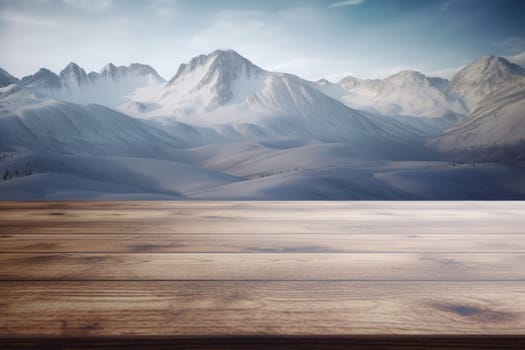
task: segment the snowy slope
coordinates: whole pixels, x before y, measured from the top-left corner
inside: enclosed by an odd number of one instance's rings
[[[383,79],[361,79],[353,77],[346,77],[336,84],[322,80],[316,83],[317,88],[326,94],[335,98],[353,108],[362,109],[376,112],[385,115],[395,115],[425,117],[442,117],[452,114],[466,114],[466,109],[461,100],[445,91],[447,83],[446,79],[427,77],[419,72],[411,71],[403,71]]]
[[[382,85],[374,99],[379,102],[380,109],[387,115],[390,109],[395,114],[417,116],[440,117],[450,114],[465,114],[466,110],[461,101],[447,93],[443,89],[443,81],[435,78],[430,78],[418,72],[412,71],[403,71],[384,79]],[[396,108],[400,108],[398,113],[396,113]]]
[[[136,63],[131,64],[128,66],[116,66],[110,63],[102,69],[100,73],[90,72],[91,83],[86,94],[91,102],[105,105],[112,108],[116,108],[127,103],[134,103],[133,98],[134,94],[152,94],[157,96],[159,91],[164,87],[165,81],[153,68],[147,65]],[[155,104],[142,104],[138,107],[144,111],[151,108],[155,108]],[[136,103],[142,103],[138,100]]]
[[[33,75],[0,88],[0,172],[9,171],[14,177],[0,183],[1,199],[283,199],[523,199],[525,194],[524,170],[518,166],[496,164],[454,165],[449,160],[457,155],[439,152],[511,150],[525,160],[525,79],[522,68],[498,58],[483,58],[464,69],[450,82],[411,71],[404,71],[384,79],[360,79],[348,77],[336,84],[324,80],[311,82],[290,74],[266,71],[235,52],[218,50],[208,55],[201,55],[182,65],[170,81],[166,82],[150,66],[139,64],[119,66],[110,63],[99,72],[88,72],[72,62],[58,74],[43,68]]]
[[[514,159],[521,159],[519,154],[525,146],[525,69],[500,57],[486,56],[470,64],[456,74],[449,87],[451,92],[460,96],[471,109],[468,116],[449,129],[445,131],[443,135],[428,142],[428,144],[442,151],[463,153],[467,152],[471,157],[487,159],[503,158]]]
[[[203,55],[194,58],[187,64],[181,65],[176,75],[169,81],[161,98],[169,104],[175,101],[184,103],[189,101],[193,107],[205,110],[212,110],[230,103],[240,102],[263,87],[266,72],[254,65],[250,61],[233,51],[224,51],[218,50],[207,56]]]
[[[0,199],[73,199],[77,198],[90,199],[180,199],[197,189],[202,190],[235,182],[240,180],[239,178],[197,166],[174,161],[148,158],[75,155],[45,154],[30,157],[30,161],[33,172],[31,176],[16,177],[7,181],[0,181]],[[27,160],[22,158],[18,165],[0,163],[0,173],[4,173],[5,169],[9,169],[13,173],[15,168],[22,169]]]
[[[148,155],[153,157],[160,156],[165,148],[175,147],[177,143],[173,137],[158,129],[143,122],[110,109],[97,105],[80,105],[48,99],[38,97],[26,90],[22,89],[1,99],[0,104],[0,149],[7,149],[37,152],[48,152],[88,154],[121,155]]]
[[[6,71],[4,69],[0,68],[0,87],[4,87],[12,84],[16,84],[20,81]]]
[[[55,95],[58,93],[58,89],[62,88],[62,84],[59,76],[53,72],[42,67],[39,71],[32,75],[27,76],[21,79],[21,86],[30,90],[45,93],[43,94]]]
[[[452,166],[448,161],[392,161],[370,158],[370,155],[357,152],[346,144],[318,143],[280,149],[267,147],[266,145],[245,143],[239,144],[230,143],[219,147],[205,146],[186,151],[193,162],[221,172],[243,177],[245,181],[238,181],[217,186],[195,190],[186,194],[192,198],[207,199],[285,200],[316,199],[332,200],[337,199],[505,199],[520,199],[525,195],[525,183],[522,179],[524,171],[520,168],[495,164],[485,164],[474,167],[467,165]]]
[[[359,141],[413,136],[420,133],[401,123],[352,109],[312,87],[311,83],[293,75],[266,71],[256,66],[233,50],[223,51],[219,50],[207,55],[201,55],[182,65],[175,76],[169,81],[160,97],[152,96],[133,96],[141,105],[134,104],[123,110],[138,116],[159,120],[168,125],[174,121],[205,127],[214,128],[219,134],[228,139],[251,139],[266,140],[302,138],[329,141],[346,140]],[[157,104],[158,108],[141,113],[142,105]]]
[[[116,66],[110,63],[99,72],[91,72],[87,75],[83,68],[72,62],[65,67],[58,75],[44,68],[32,75],[25,77],[21,80],[21,86],[44,96],[69,102],[85,104],[92,103],[101,104],[108,107],[113,108],[132,101],[131,96],[137,93],[146,94],[151,90],[156,97],[163,87],[165,82],[152,67],[143,64],[135,63],[125,66]],[[144,105],[144,109],[151,107]]]
[[[482,148],[486,149],[503,146],[510,146],[525,142],[525,77],[512,79],[511,83],[507,82],[480,101],[476,109],[464,119],[459,121],[454,127],[448,130],[440,137],[431,141],[430,144],[444,151],[472,150]]]
[[[525,69],[500,57],[490,56],[485,56],[473,62],[465,67],[454,76],[449,86],[449,91],[463,99],[464,103],[468,107],[470,111],[474,111],[483,99],[508,84],[520,79],[525,75]]]
[[[71,89],[76,89],[81,87],[89,83],[89,80],[85,71],[79,66],[75,63],[71,61],[59,74],[62,85],[66,88]]]

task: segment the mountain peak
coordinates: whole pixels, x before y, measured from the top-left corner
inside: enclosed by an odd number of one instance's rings
[[[230,49],[226,50],[219,49],[221,50],[216,50],[207,55],[202,54],[191,59],[189,63],[185,64],[181,64],[176,74],[169,82],[170,84],[177,80],[180,76],[192,71],[205,67],[211,72],[212,71],[230,70],[241,69],[249,67],[262,71],[259,67],[255,66],[252,62],[235,51]]]
[[[233,56],[242,57],[239,53],[232,49],[217,49],[209,54],[208,56]]]
[[[216,50],[211,54],[207,57],[214,59],[214,63],[211,68],[224,72],[228,72],[233,73],[233,71],[240,71],[245,70],[246,73],[250,70],[257,70],[261,71],[263,70],[256,66],[249,60],[235,51],[233,50]]]
[[[338,84],[346,88],[352,88],[358,86],[361,79],[357,78],[353,76],[346,76],[339,81]]]
[[[248,82],[261,74],[265,71],[255,65],[250,61],[233,50],[217,50],[207,55],[200,55],[193,58],[189,63],[181,65],[177,73],[168,83],[168,91],[165,95],[173,93],[179,96],[191,94],[201,91],[206,95],[205,101],[210,109],[217,105],[225,105],[233,99],[233,94],[232,89],[235,81],[241,81]]]
[[[319,84],[323,85],[332,84],[330,81],[324,78],[320,79],[316,82]]]
[[[466,66],[455,75],[453,81],[458,79],[456,78],[464,78],[468,75],[471,78],[485,78],[490,75],[525,75],[525,68],[510,62],[502,57],[488,55],[482,57]]]
[[[127,68],[128,72],[132,72],[140,76],[148,76],[155,80],[159,82],[165,82],[165,79],[162,78],[154,68],[148,65],[139,63],[132,63]]]
[[[133,63],[128,66],[117,66],[111,62],[102,68],[100,72],[100,76],[104,78],[117,81],[121,79],[130,75],[130,74],[141,77],[147,77],[155,81],[160,82],[166,82],[151,66],[145,64],[137,63]],[[92,75],[95,77],[95,74]]]
[[[491,55],[487,55],[481,57],[475,61],[470,64],[476,65],[485,64],[485,65],[496,64],[501,64],[509,66],[513,65],[509,61],[502,57]]]
[[[476,61],[488,61],[486,62],[496,60],[501,58],[502,60],[503,58],[492,55],[486,55],[481,57]]]
[[[33,89],[60,89],[61,85],[60,77],[55,73],[45,68],[40,68],[35,74],[27,76],[22,78],[21,82],[21,86]]]
[[[512,63],[504,58],[490,55],[481,57],[481,58],[469,64],[459,71],[453,78],[449,86],[451,92],[463,98],[470,110],[475,108],[477,104],[508,81],[518,79],[525,75],[525,69],[518,65]]]
[[[101,73],[105,71],[111,71],[116,69],[117,67],[117,66],[110,62],[108,64],[101,69]]]
[[[9,86],[7,85],[15,84],[19,82],[20,81],[5,70],[1,68],[0,69],[0,87]]]
[[[417,71],[411,70],[404,70],[388,77],[383,80],[382,86],[382,90],[389,90],[400,88],[407,88],[412,89],[414,88],[419,89],[425,86],[431,85],[430,81],[429,81],[425,75]]]
[[[75,85],[79,86],[89,81],[86,73],[83,68],[82,68],[75,63],[71,61],[60,73],[60,77],[63,83],[70,86]]]
[[[62,72],[67,71],[83,71],[83,70],[79,65],[74,62],[70,62],[62,71]]]
[[[231,63],[235,64],[236,63],[247,63],[251,65],[253,65],[253,63],[245,57],[241,55],[237,52],[236,51],[231,49],[224,50],[220,49],[222,50],[216,50],[206,56],[210,59],[214,59],[225,64]]]
[[[426,76],[420,72],[413,70],[403,70],[386,78],[385,81],[397,79],[404,80],[408,80],[421,81],[426,79]]]
[[[36,74],[40,74],[51,75],[59,76],[57,74],[46,68],[40,68],[37,72]]]
[[[100,72],[100,75],[105,78],[115,80],[119,80],[122,76],[127,74],[127,67],[123,66],[117,66],[110,62],[105,66],[103,68]]]
[[[154,69],[150,66],[146,64],[138,63],[131,63],[128,67],[130,70],[139,71],[143,70],[154,71]]]

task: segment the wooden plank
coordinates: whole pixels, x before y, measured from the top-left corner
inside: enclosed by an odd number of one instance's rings
[[[293,218],[309,221],[328,221],[333,220],[358,222],[374,220],[403,223],[410,222],[484,222],[502,219],[515,221],[524,223],[523,213],[525,206],[516,205],[474,207],[467,207],[459,208],[454,205],[447,207],[432,205],[413,206],[408,208],[401,208],[394,206],[387,207],[383,205],[358,207],[353,206],[345,207],[326,207],[322,205],[302,207],[292,204],[277,206],[269,206],[259,207],[248,203],[243,206],[220,208],[211,207],[197,208],[188,207],[182,208],[151,207],[128,209],[116,206],[109,208],[78,207],[74,205],[57,208],[34,209],[14,209],[4,208],[0,213],[2,220],[0,224],[23,223],[29,220],[41,221],[80,222],[95,220],[99,222],[121,222],[125,221],[138,222],[146,221],[151,222],[173,223],[188,220],[227,221],[243,221],[243,219],[262,221],[268,220],[275,221],[289,220]]]
[[[343,233],[348,230],[369,229],[385,229],[391,227],[395,229],[405,229],[412,226],[424,231],[432,227],[437,227],[436,231],[447,232],[451,230],[464,230],[472,227],[476,229],[488,226],[491,232],[486,229],[482,232],[495,233],[525,233],[523,228],[513,230],[513,226],[525,224],[523,219],[509,219],[504,223],[493,220],[480,220],[476,222],[461,220],[451,220],[447,221],[427,219],[423,221],[419,220],[385,220],[381,218],[362,220],[331,219],[327,220],[303,220],[299,217],[290,216],[288,219],[278,220],[238,219],[203,218],[163,220],[102,220],[98,221],[94,218],[82,221],[77,221],[57,219],[44,219],[28,218],[24,221],[2,220],[0,227],[3,234],[14,228],[33,229],[39,226],[54,227],[62,230],[66,228],[78,229],[84,227],[88,229],[94,226],[106,230],[122,225],[127,228],[137,226],[141,229],[151,226],[158,227],[158,230],[176,230],[177,232],[188,231],[193,227],[196,233],[207,230],[215,226],[226,228],[241,229],[246,233],[251,231],[255,232],[280,231],[275,233],[288,232],[294,225],[307,232],[314,230],[331,233]],[[256,226],[262,226],[265,230],[258,230]]]
[[[70,207],[38,209],[3,209],[0,215],[4,221],[11,221],[42,220],[83,221],[95,219],[99,221],[121,221],[125,220],[138,221],[146,220],[150,221],[159,220],[167,221],[184,220],[191,220],[196,218],[209,219],[231,219],[240,220],[244,219],[257,220],[284,220],[296,217],[309,221],[320,220],[356,220],[361,221],[376,218],[380,220],[399,221],[413,220],[417,221],[438,220],[463,221],[505,219],[523,219],[520,214],[525,210],[522,206],[488,207],[481,209],[475,208],[458,208],[454,206],[447,208],[428,206],[423,206],[403,209],[395,207],[386,208],[380,207],[376,208],[344,207],[326,208],[322,206],[312,206],[304,208],[288,205],[284,207],[254,207],[247,205],[246,208],[175,208],[155,207],[128,209],[118,207],[112,208],[86,208]]]
[[[130,343],[139,348],[231,349],[240,348],[326,348],[326,340],[337,349],[367,348],[461,349],[472,348],[523,348],[525,323],[525,270],[520,268],[525,265],[525,202],[0,202],[0,296],[0,348],[129,348]]]
[[[517,268],[525,265],[525,254],[521,253],[350,253],[342,254],[320,253],[240,253],[232,254],[210,253],[144,253],[140,254],[122,253],[4,253],[0,255],[0,280],[7,280],[371,280],[422,280],[525,280],[525,269]]]
[[[95,220],[79,222],[47,221],[30,220],[15,222],[2,221],[0,228],[0,235],[25,234],[56,234],[60,233],[69,234],[164,234],[173,233],[196,234],[216,234],[231,233],[254,234],[280,234],[284,233],[301,234],[334,234],[338,233],[349,234],[353,233],[368,234],[384,234],[388,233],[403,234],[525,234],[525,224],[512,222],[512,220],[502,221],[497,220],[478,223],[468,222],[434,222],[430,221],[417,223],[408,221],[404,223],[372,220],[366,221],[309,221],[291,218],[292,219],[279,221],[273,220],[260,221],[256,220],[203,220],[197,219],[184,221],[180,220],[172,223],[158,222],[131,222],[127,221],[99,222]]]
[[[264,235],[242,234],[202,234],[198,235],[178,234],[76,234],[72,235],[58,234],[19,234],[15,235],[0,235],[0,253],[11,252],[49,252],[72,253],[77,252],[164,253],[189,253],[194,252],[211,253],[215,252],[248,253],[296,253],[300,252],[308,253],[397,252],[525,252],[525,235],[517,234],[485,234],[481,235],[469,234],[448,235],[444,234],[411,235],[391,234],[268,234]]]
[[[450,282],[444,283],[380,282],[138,282],[0,282],[0,298],[1,302],[0,335],[21,336],[58,336],[62,337],[89,336],[168,336],[301,335],[312,336],[347,335],[449,335],[522,334],[525,327],[525,289],[522,282]]]
[[[441,203],[435,202],[420,204],[409,202],[386,204],[382,202],[337,202],[333,204],[325,202],[243,202],[220,204],[221,202],[186,202],[182,203],[162,202],[140,202],[133,204],[122,202],[21,203],[15,202],[10,210],[7,201],[0,212],[0,234],[58,233],[77,234],[100,233],[114,234],[153,233],[163,234],[170,233],[202,234],[223,233],[363,233],[426,234],[430,233],[469,234],[525,234],[525,206],[516,202],[499,202],[488,204],[476,202],[460,207],[454,202]]]
[[[75,208],[80,209],[123,209],[127,210],[140,209],[172,209],[189,210],[218,209],[222,210],[229,209],[255,209],[259,210],[264,209],[275,211],[285,209],[305,209],[318,210],[324,208],[332,210],[336,208],[362,210],[378,209],[395,210],[415,210],[427,208],[455,210],[455,209],[483,211],[525,209],[525,201],[0,201],[0,209],[5,210],[44,209],[44,210],[53,209]]]

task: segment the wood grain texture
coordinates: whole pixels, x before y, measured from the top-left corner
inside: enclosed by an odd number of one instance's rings
[[[458,233],[494,234],[515,233],[525,234],[525,205],[520,202],[497,202],[493,204],[484,202],[370,202],[203,202],[55,202],[48,203],[33,202],[18,202],[11,207],[7,204],[0,204],[1,209],[0,234],[35,233],[122,233],[126,234],[137,233],[186,233],[190,234],[239,233],[247,234],[252,233],[395,233],[399,234]]]
[[[277,349],[525,349],[525,202],[0,202],[0,349]]]
[[[0,235],[9,234],[56,234],[60,233],[71,234],[166,234],[173,233],[196,234],[327,234],[389,234],[472,234],[476,235],[485,234],[525,234],[525,224],[522,220],[506,221],[467,222],[427,221],[417,223],[407,219],[405,223],[372,220],[354,221],[338,221],[334,220],[324,221],[308,221],[293,217],[289,220],[251,220],[247,219],[242,221],[232,220],[211,220],[199,219],[169,222],[130,222],[125,220],[102,223],[96,222],[96,220],[77,222],[64,222],[59,220],[12,221],[1,221],[0,226]]]
[[[52,336],[66,336],[153,335],[161,336],[230,335],[296,335],[429,334],[521,334],[525,328],[525,290],[520,282],[448,282],[444,284],[436,282],[318,282],[233,281],[223,282],[204,281],[198,282],[171,281],[159,282],[0,282],[0,297],[3,316],[0,320],[0,333],[23,336],[47,335]]]
[[[274,212],[284,210],[308,210],[317,211],[321,209],[382,210],[402,211],[425,210],[456,210],[456,215],[460,215],[457,210],[465,211],[494,213],[500,211],[518,211],[525,210],[525,201],[519,201],[0,201],[0,210],[17,210],[32,209],[51,210],[60,209],[73,210],[77,209],[86,210],[136,210],[159,210],[172,209],[194,211],[195,209],[202,210],[206,209],[233,210],[237,211],[246,210],[261,210],[265,209]]]
[[[368,253],[417,252],[470,252],[474,253],[495,252],[525,252],[525,234],[486,234],[482,235],[468,234],[427,234],[423,235],[409,234],[271,234],[260,235],[238,234],[103,234],[5,234],[0,236],[0,253],[18,252],[43,253],[49,252],[72,253],[78,252],[111,253],[212,253],[216,252],[227,253],[349,253],[364,252]]]
[[[243,253],[229,254],[207,253],[145,253],[141,254],[121,253],[4,253],[0,255],[0,280],[210,280],[400,280],[518,280],[525,281],[525,269],[517,268],[525,265],[525,253],[359,253],[338,254],[324,253]]]

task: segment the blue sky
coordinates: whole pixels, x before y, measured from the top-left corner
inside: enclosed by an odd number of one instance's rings
[[[270,0],[261,1],[240,0],[47,0],[0,0],[0,66],[18,77],[32,73],[42,66],[58,72],[72,60],[88,70],[98,70],[110,61],[116,64],[138,62],[150,64],[166,79],[172,78],[180,64],[199,54],[230,47],[265,69],[290,72],[309,79],[327,78],[335,81],[347,75],[362,77],[383,77],[405,69],[413,69],[429,74],[449,77],[462,66],[483,55],[492,54],[506,57],[523,65],[525,60],[525,1],[521,0]]]

